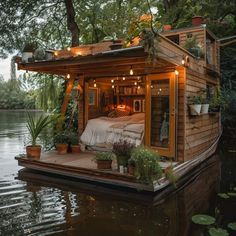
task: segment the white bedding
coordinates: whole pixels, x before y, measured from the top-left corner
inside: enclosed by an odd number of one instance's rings
[[[101,117],[94,119],[89,120],[87,125],[80,139],[82,143],[87,145],[94,146],[101,146],[101,144],[112,144],[119,141],[120,139],[129,141],[129,142],[133,143],[137,146],[142,143],[144,128],[144,113],[138,113],[133,115],[129,116],[115,118]]]

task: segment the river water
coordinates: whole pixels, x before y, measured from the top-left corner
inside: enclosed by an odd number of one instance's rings
[[[221,154],[221,162],[217,156],[195,173],[185,186],[168,196],[150,195],[120,190],[78,182],[72,179],[65,179],[25,170],[18,166],[14,156],[25,152],[26,134],[26,116],[25,112],[0,111],[0,236],[23,235],[73,235],[88,236],[93,235],[114,236],[118,235],[129,236],[167,236],[203,235],[202,229],[191,223],[191,216],[198,213],[207,213],[213,215],[220,202],[217,196],[217,191],[227,191],[235,186],[235,171],[236,162],[235,153]],[[235,211],[236,207],[234,200],[222,207],[221,227],[226,228],[228,223],[236,220]]]

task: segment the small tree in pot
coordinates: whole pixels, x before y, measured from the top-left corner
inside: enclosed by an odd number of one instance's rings
[[[29,113],[27,113],[28,118],[27,123],[27,128],[29,132],[30,136],[30,141],[31,145],[28,145],[26,148],[27,157],[32,158],[40,158],[41,152],[41,145],[37,145],[36,142],[38,138],[38,137],[45,127],[50,123],[51,123],[51,118],[50,120],[49,116],[45,116],[42,114],[38,119],[34,119],[32,115]]]

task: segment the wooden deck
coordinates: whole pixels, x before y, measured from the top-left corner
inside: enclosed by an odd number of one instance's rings
[[[98,170],[96,164],[94,160],[95,154],[92,152],[83,152],[76,154],[69,153],[71,154],[60,155],[55,152],[57,151],[52,151],[42,154],[40,159],[30,159],[24,156],[19,156],[15,157],[18,161],[19,165],[30,169],[37,170],[49,173],[62,175],[63,176],[72,177],[84,180],[105,184],[109,184],[115,186],[126,187],[134,189],[150,191],[154,191],[153,186],[144,185],[138,182],[135,177],[126,173],[122,174],[117,171],[117,165],[115,161],[113,161],[112,170]],[[161,165],[163,169],[172,164],[169,162],[162,162]]]

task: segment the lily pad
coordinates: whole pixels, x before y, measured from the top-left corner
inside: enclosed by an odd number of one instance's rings
[[[221,198],[227,199],[230,198],[226,193],[218,193],[217,195]]]
[[[227,236],[230,234],[227,232],[228,231],[221,228],[210,228],[209,231],[208,230],[210,236]]]
[[[236,222],[232,222],[234,223],[229,223],[228,225],[228,229],[229,228],[232,230],[236,231]]]
[[[226,194],[229,195],[231,197],[236,197],[236,193],[232,192],[230,192]]]
[[[206,225],[210,225],[215,223],[215,218],[211,216],[202,214],[200,214],[192,216],[192,220],[195,224]]]

